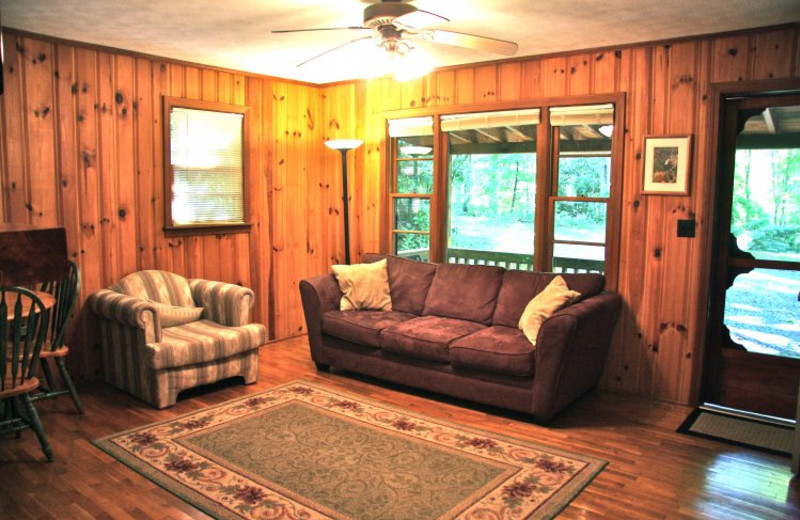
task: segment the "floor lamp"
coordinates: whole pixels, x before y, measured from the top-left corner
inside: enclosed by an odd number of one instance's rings
[[[325,144],[329,149],[337,150],[341,153],[342,165],[343,206],[344,224],[345,250],[345,264],[350,265],[349,231],[348,202],[347,162],[346,156],[348,151],[356,148],[363,144],[363,140],[351,139],[326,140]]]

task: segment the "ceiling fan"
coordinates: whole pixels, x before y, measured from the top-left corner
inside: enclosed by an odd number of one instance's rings
[[[274,30],[273,33],[284,33],[339,30],[372,31],[370,35],[360,37],[328,50],[300,63],[298,67],[305,65],[343,47],[363,41],[372,39],[391,56],[406,56],[416,47],[416,43],[421,41],[460,47],[509,56],[516,53],[518,45],[513,42],[471,34],[428,28],[432,25],[443,22],[450,22],[447,18],[415,7],[406,0],[381,0],[365,7],[362,26],[335,27],[287,30]]]

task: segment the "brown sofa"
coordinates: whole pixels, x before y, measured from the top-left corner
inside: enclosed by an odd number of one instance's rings
[[[307,326],[312,359],[321,371],[333,367],[456,397],[531,414],[536,422],[546,423],[573,401],[599,383],[622,299],[615,293],[603,292],[605,280],[600,274],[562,274],[570,289],[582,293],[579,301],[556,312],[542,324],[535,349],[518,328],[519,319],[527,303],[551,281],[557,274],[511,270],[490,266],[422,263],[388,255],[368,254],[363,261],[371,263],[387,257],[392,311],[339,311],[341,292],[333,273],[300,281],[300,289]]]

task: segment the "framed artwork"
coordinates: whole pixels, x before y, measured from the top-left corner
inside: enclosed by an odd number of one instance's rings
[[[644,140],[644,173],[642,194],[689,195],[688,179],[691,154],[691,135],[687,136],[646,136]]]

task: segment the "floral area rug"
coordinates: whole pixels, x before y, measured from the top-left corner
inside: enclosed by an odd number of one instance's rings
[[[217,519],[384,519],[388,520],[465,519],[546,519],[554,517],[604,468],[605,461],[434,419],[309,382],[296,381],[265,392],[237,399],[163,422],[141,427],[94,441],[105,452]]]

